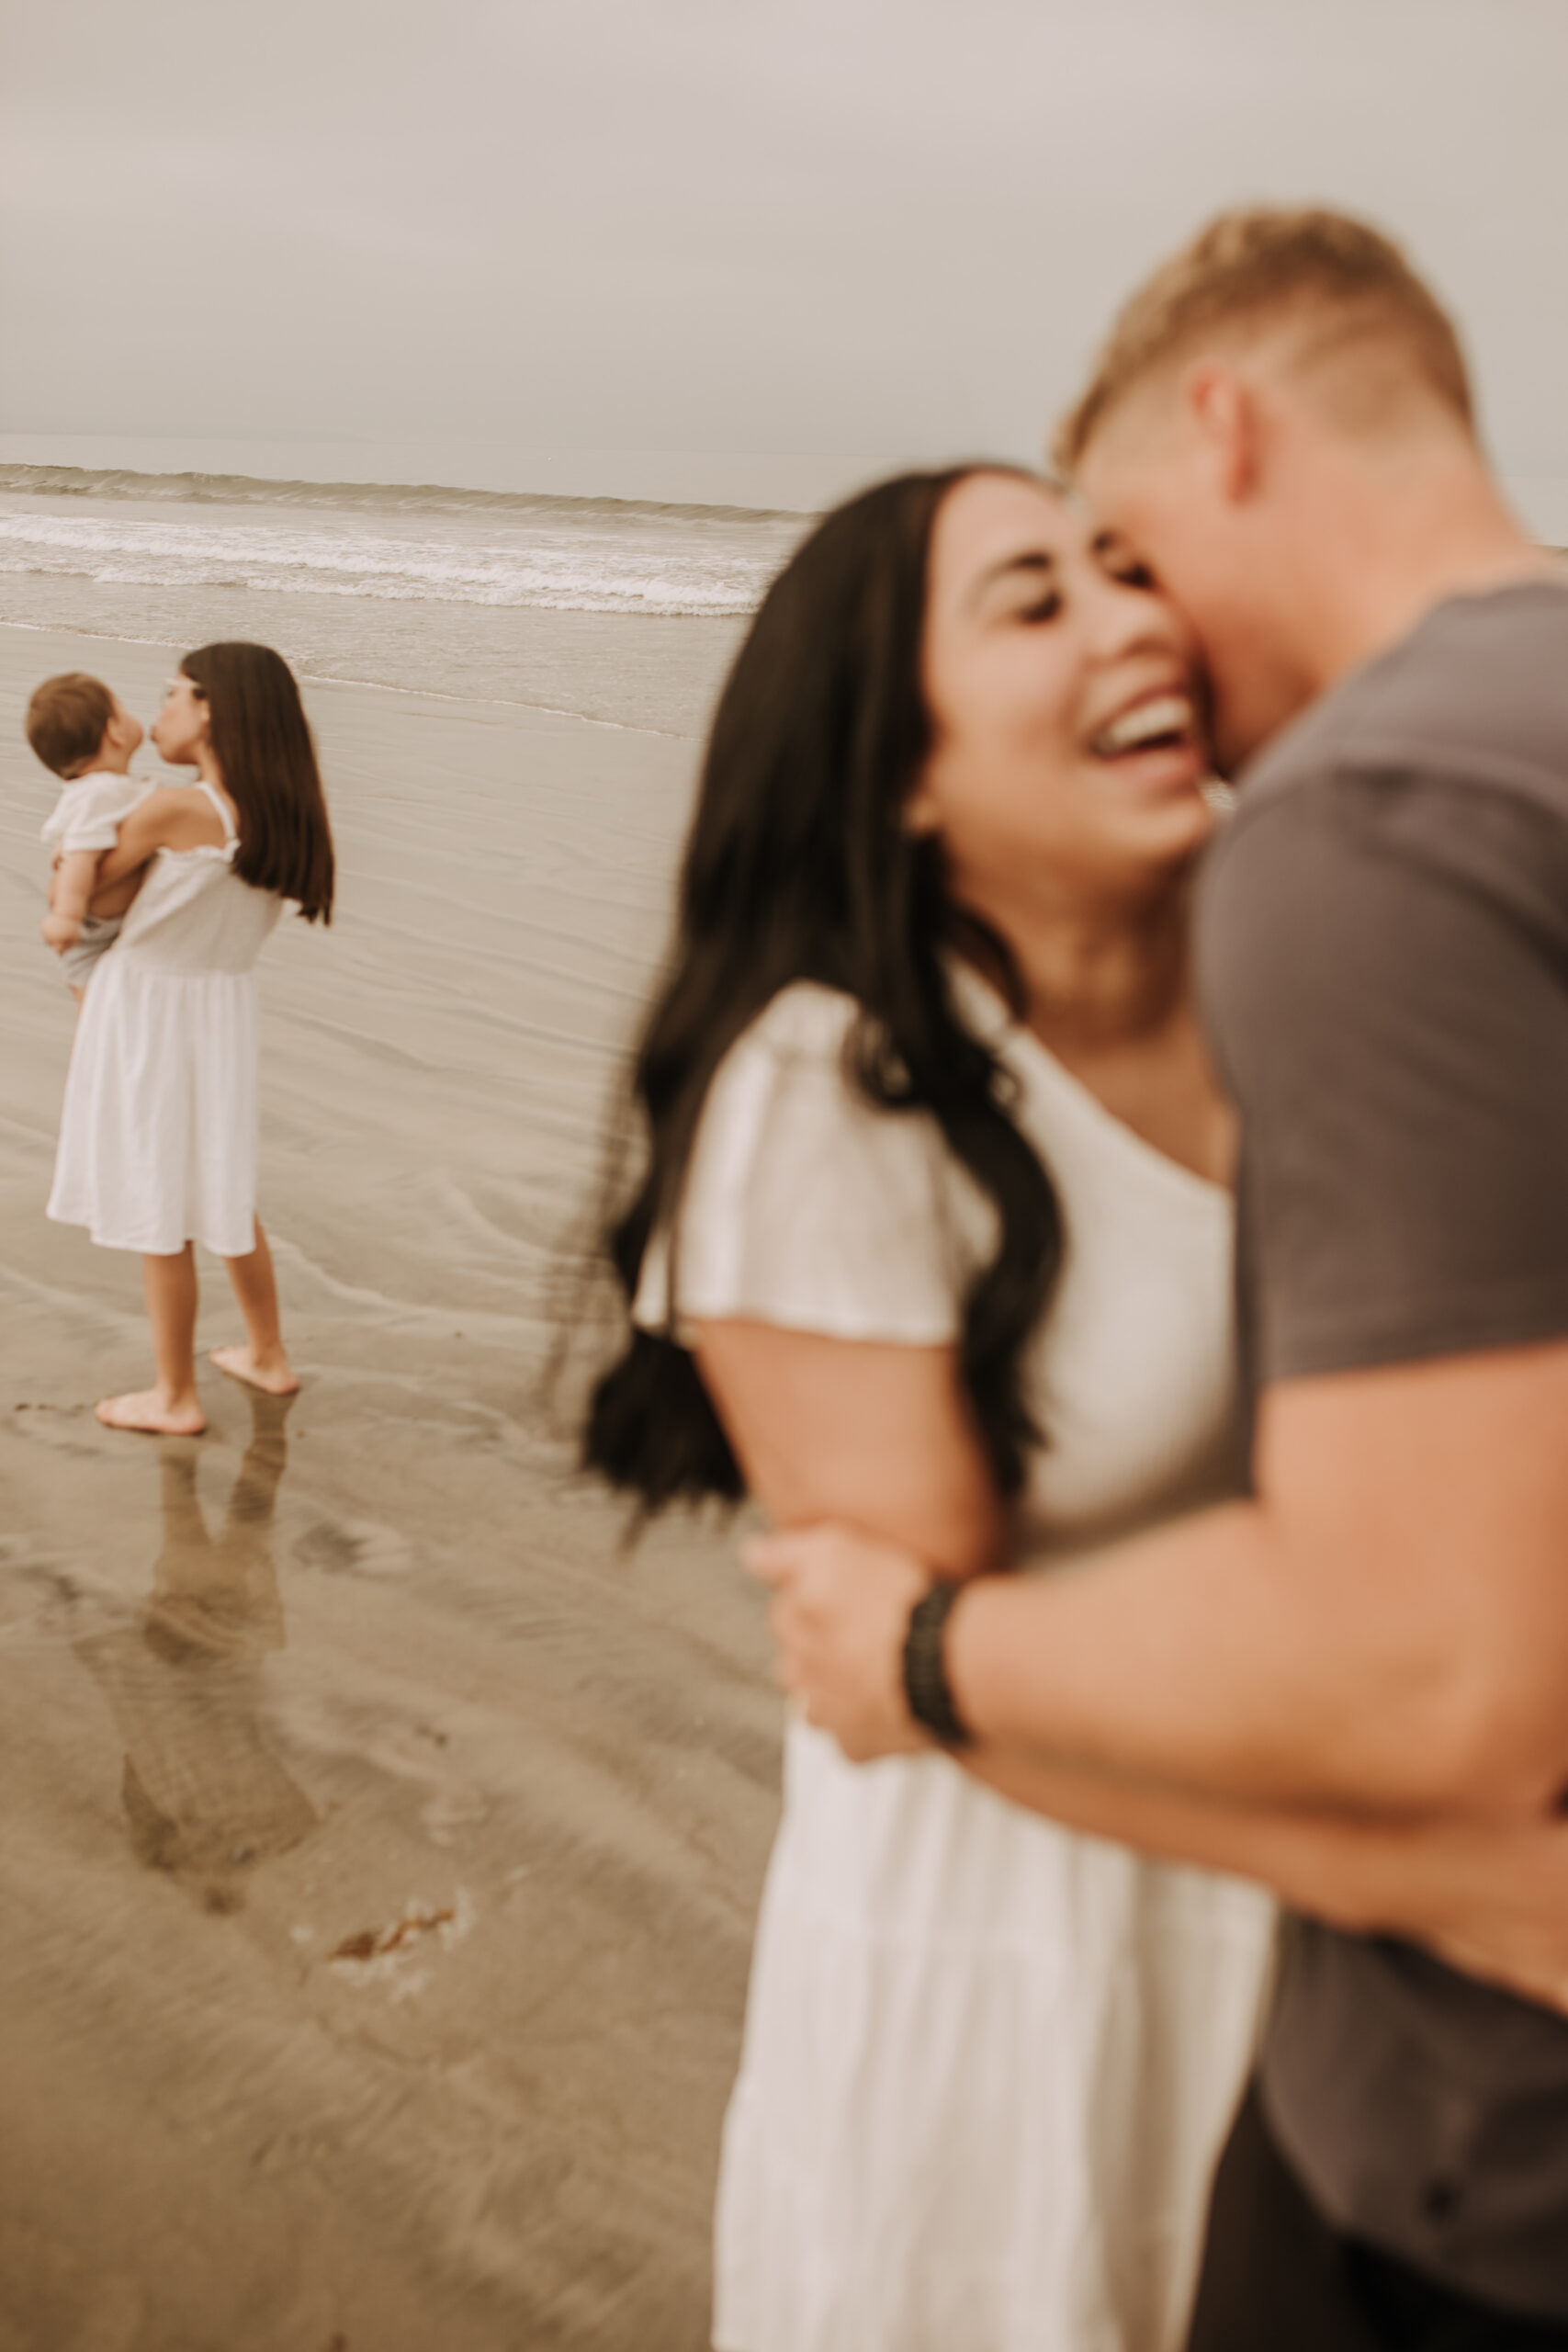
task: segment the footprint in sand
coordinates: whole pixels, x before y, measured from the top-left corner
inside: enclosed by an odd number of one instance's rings
[[[22,1402],[12,1408],[11,1431],[34,1442],[43,1443],[54,1453],[84,1459],[96,1459],[102,1451],[90,1435],[97,1427],[85,1408]]]
[[[330,1574],[350,1574],[382,1577],[405,1574],[413,1563],[412,1546],[399,1531],[370,1521],[340,1520],[321,1521],[307,1531],[294,1545],[294,1556],[299,1565]]]

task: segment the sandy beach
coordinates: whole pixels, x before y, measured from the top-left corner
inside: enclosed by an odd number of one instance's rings
[[[774,1810],[780,1704],[768,1684],[761,1603],[734,1566],[729,1532],[671,1523],[624,1555],[616,1511],[573,1484],[537,1402],[558,1240],[587,1196],[604,1090],[662,938],[695,741],[502,705],[309,683],[340,848],[341,912],[325,936],[287,921],[264,959],[262,1193],[303,1393],[285,1410],[204,1370],[207,1437],[157,1442],[100,1430],[92,1401],[144,1376],[139,1263],[43,1220],[73,1006],[38,935],[49,783],[20,740],[26,692],[52,669],[96,668],[146,717],[173,662],[164,648],[0,630],[6,1083],[0,1141],[4,1383],[0,1396],[0,1728],[7,1796],[0,1860],[0,2347],[16,2352],[545,2352],[557,2346],[693,2352],[706,2341],[708,2224],[719,2124],[736,2053],[750,1926]],[[221,1266],[203,1263],[202,1346],[236,1334]]]

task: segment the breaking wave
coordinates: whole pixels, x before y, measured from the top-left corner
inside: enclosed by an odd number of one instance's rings
[[[766,512],[422,488],[266,482],[197,474],[158,477],[61,468],[0,467],[0,572],[157,587],[238,586],[294,595],[651,615],[730,616],[750,612],[800,531],[803,517]]]

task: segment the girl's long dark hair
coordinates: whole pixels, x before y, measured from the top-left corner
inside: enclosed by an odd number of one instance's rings
[[[232,869],[244,882],[297,901],[306,921],[330,922],[334,889],[334,852],[314,744],[293,673],[273,649],[242,640],[211,643],[184,656],[180,667],[209,705],[211,747],[238,814],[239,842]]]
[[[934,521],[947,493],[976,467],[897,477],[844,503],[815,529],[769,590],[734,664],[713,723],[680,882],[676,937],[670,967],[647,1020],[630,1078],[644,1153],[634,1188],[611,1199],[602,1239],[629,1305],[651,1234],[674,1216],[704,1099],[724,1054],[780,989],[807,979],[847,992],[861,1007],[847,1046],[852,1077],[888,1114],[927,1112],[997,1211],[999,1241],[964,1304],[961,1374],[1000,1491],[1017,1491],[1035,1430],[1022,1387],[1021,1349],[1043,1311],[1061,1256],[1061,1219],[1049,1177],[1010,1114],[1012,1088],[995,1054],[962,1023],[951,998],[944,950],[965,937],[1021,1007],[1013,962],[1000,939],[948,899],[940,844],[908,831],[902,813],[932,742],[920,674],[929,553]],[[582,1461],[655,1511],[675,1499],[741,1496],[742,1474],[690,1356],[670,1337],[623,1327],[622,1351],[593,1385],[581,1441]]]

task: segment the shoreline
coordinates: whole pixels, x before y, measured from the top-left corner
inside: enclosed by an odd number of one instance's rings
[[[298,672],[302,686],[334,686],[469,707],[493,708],[573,720],[590,728],[602,728],[623,733],[647,735],[673,742],[692,740],[683,732],[610,718],[554,705],[539,704],[505,696],[449,694],[425,685],[404,687],[378,680],[354,678],[300,667]],[[0,636],[8,631],[93,643],[145,648],[177,653],[185,650],[185,639],[115,635],[99,630],[62,628],[55,625],[0,617]],[[615,616],[635,620],[637,616]]]

